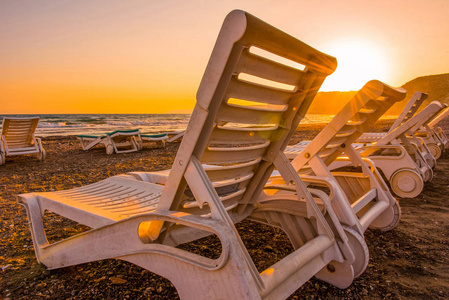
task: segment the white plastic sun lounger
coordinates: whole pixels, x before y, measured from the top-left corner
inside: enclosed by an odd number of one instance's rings
[[[349,286],[359,265],[365,265],[367,258],[367,248],[362,236],[351,229],[344,229],[337,220],[327,195],[319,191],[307,190],[283,153],[284,149],[323,81],[336,68],[336,60],[318,51],[243,11],[233,11],[226,17],[197,94],[197,102],[189,124],[171,170],[164,185],[140,181],[129,175],[115,176],[91,185],[64,191],[18,195],[18,202],[26,207],[37,259],[50,269],[110,258],[126,260],[167,278],[173,283],[182,299],[284,299],[314,275],[341,288]],[[261,273],[257,269],[233,224],[246,218],[250,218],[282,228],[290,238],[296,250]],[[89,226],[92,230],[53,244],[47,243],[41,215],[48,210]],[[179,244],[194,240],[214,233],[221,240],[222,250],[219,258],[213,259],[176,248]],[[271,195],[263,190],[275,166],[279,169],[282,177],[294,187],[295,193]],[[302,65],[302,69],[293,68],[263,55],[255,54],[261,49]],[[254,81],[256,77],[265,79],[264,84]]]
[[[449,113],[449,108],[446,104],[442,104],[445,106],[441,110],[431,121],[426,124],[422,124],[420,128],[414,133],[417,137],[421,138],[429,149],[431,153],[436,159],[440,158],[441,154],[449,147],[449,139],[442,129],[436,125],[445,118],[446,118]]]
[[[77,137],[80,142],[82,149],[87,151],[97,145],[101,144],[105,146],[107,154],[118,153],[125,153],[134,152],[140,150],[142,147],[141,133],[140,133],[139,129],[134,129],[130,130],[118,130],[100,135],[77,135]]]
[[[45,156],[45,151],[42,145],[41,139],[35,137],[35,131],[39,121],[40,117],[22,118],[13,118],[3,117],[2,130],[0,138],[0,165],[4,164],[6,160],[6,156],[22,155],[29,154],[37,154],[39,160],[44,160]]]
[[[415,92],[407,103],[403,109],[401,113],[390,128],[388,132],[392,131],[393,130],[401,125],[408,120],[413,117],[423,102],[428,98],[428,94],[426,93],[419,92]],[[367,135],[367,133],[364,133],[363,135]]]
[[[406,90],[400,89],[394,89],[378,81],[370,81],[354,96],[332,120],[314,139],[297,152],[292,148],[286,151],[286,156],[293,159],[291,163],[303,181],[311,185],[323,186],[328,188],[332,204],[340,221],[344,224],[350,226],[362,234],[369,226],[383,230],[389,230],[397,226],[400,216],[400,208],[398,202],[392,195],[374,165],[369,159],[362,157],[352,144],[361,134],[372,126],[395,102],[400,101],[405,97]],[[361,172],[357,170],[333,170],[341,161],[344,166],[349,165],[361,167]],[[278,177],[275,172],[272,177],[272,184],[278,183]]]
[[[140,137],[143,143],[144,142],[155,142],[157,146],[158,147],[163,148],[161,147],[165,147],[166,143],[168,140],[168,135],[164,133],[162,134],[146,134],[142,133],[141,135],[140,133]]]
[[[439,139],[443,142],[444,148],[446,151],[449,147],[449,139],[448,137],[443,130],[439,127],[438,126],[439,122],[440,122],[446,118],[449,114],[449,107],[447,107],[439,114],[428,124],[430,128],[434,130],[434,132],[438,135]]]

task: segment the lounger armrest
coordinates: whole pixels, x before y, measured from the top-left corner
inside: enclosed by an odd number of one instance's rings
[[[398,151],[399,156],[401,156],[405,154],[406,152],[405,148],[401,145],[368,145],[359,149],[360,153],[361,156],[365,158],[372,154],[373,153],[378,150],[393,149],[397,151]]]
[[[48,244],[45,239],[40,239],[35,246],[36,255],[40,263],[42,263],[49,269],[64,267],[99,260],[114,258],[121,258],[125,260],[130,256],[141,254],[155,254],[167,257],[205,269],[212,270],[220,269],[226,262],[229,255],[231,244],[235,244],[235,234],[232,229],[223,222],[216,220],[201,217],[182,212],[169,211],[164,213],[152,213],[140,215],[119,221],[94,229],[52,244]],[[210,259],[160,243],[152,243],[145,239],[142,229],[147,222],[160,221],[173,223],[194,228],[215,234],[219,237],[222,245],[222,255],[217,259]],[[19,201],[19,204],[24,205],[28,209],[28,201]],[[37,225],[30,223],[32,230]]]
[[[164,171],[146,172],[131,172],[127,174],[132,176],[136,179],[142,181],[157,184],[161,184],[165,185],[167,183],[168,175],[170,174],[170,170],[162,170]]]

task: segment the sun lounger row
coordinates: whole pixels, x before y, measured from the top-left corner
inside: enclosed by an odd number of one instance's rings
[[[445,134],[437,127],[437,123],[449,114],[448,107],[437,101],[433,101],[417,114],[416,111],[423,101],[428,95],[417,91],[410,100],[399,117],[387,133],[364,133],[360,135],[352,146],[362,157],[370,159],[390,183],[390,187],[394,194],[402,198],[413,198],[420,194],[426,182],[433,178],[433,169],[438,159],[448,143]],[[296,145],[286,147],[285,153],[289,159],[294,159],[311,141],[302,141]],[[349,160],[342,159],[330,165],[331,170],[350,165]]]
[[[13,118],[3,117],[2,128],[0,139],[0,165],[4,164],[6,160],[6,156],[22,155],[27,154],[37,154],[39,160],[44,160],[45,156],[45,152],[40,138],[35,137],[35,131],[39,121],[39,117],[23,118]],[[98,145],[104,145],[106,149],[106,154],[119,153],[126,153],[140,150],[143,146],[143,142],[155,142],[158,147],[164,147],[168,138],[168,134],[142,134],[138,128],[131,130],[119,130],[107,133],[103,135],[78,135],[77,137],[83,150],[88,150]],[[180,133],[177,133],[178,139]]]
[[[139,129],[134,129],[130,130],[118,130],[101,135],[76,135],[79,141],[83,150],[88,150],[98,145],[104,145],[106,149],[106,154],[121,153],[125,153],[134,152],[142,149],[144,141],[156,143],[158,147],[165,147],[165,144],[168,139],[167,134],[142,134]]]
[[[387,231],[397,226],[401,213],[398,201],[393,197],[371,159],[362,155],[352,144],[391,106],[405,97],[405,90],[393,88],[379,81],[369,81],[319,135],[290,161],[284,152],[299,123],[304,116],[323,82],[336,68],[336,59],[317,50],[245,12],[236,10],[227,16],[219,35],[197,94],[197,103],[171,169],[161,172],[143,172],[118,175],[93,184],[69,190],[18,195],[18,203],[25,207],[28,215],[36,256],[39,262],[51,269],[111,258],[125,260],[169,279],[182,299],[285,299],[313,276],[341,288],[349,287],[356,276],[360,276],[368,265],[369,255],[363,232],[369,227]],[[289,238],[295,250],[265,270],[258,270],[234,224],[246,219],[282,229]],[[93,229],[53,244],[48,244],[41,216],[47,209]],[[206,257],[175,247],[211,235],[217,236],[222,244],[219,258]],[[332,164],[340,161],[351,162],[344,170],[333,171]],[[266,52],[289,61],[284,63]]]

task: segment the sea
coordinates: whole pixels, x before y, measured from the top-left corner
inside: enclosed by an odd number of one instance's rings
[[[116,130],[122,130],[139,129],[143,133],[155,134],[160,133],[173,132],[185,130],[190,119],[190,114],[41,114],[35,115],[12,114],[8,115],[0,115],[0,122],[6,117],[25,117],[40,116],[40,121],[36,130],[35,134],[42,137],[53,136],[65,136],[83,134],[99,135]],[[308,114],[301,122],[303,124],[309,124],[328,123],[333,117],[333,115]],[[384,116],[385,119],[390,116]]]

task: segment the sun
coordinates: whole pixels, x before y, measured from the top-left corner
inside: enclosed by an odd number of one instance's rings
[[[374,43],[365,40],[346,39],[337,41],[330,43],[324,47],[325,52],[337,58],[338,64],[336,71],[327,77],[320,91],[340,91],[359,90],[364,84],[370,80],[375,79],[388,82],[388,67],[387,58],[380,47]]]

